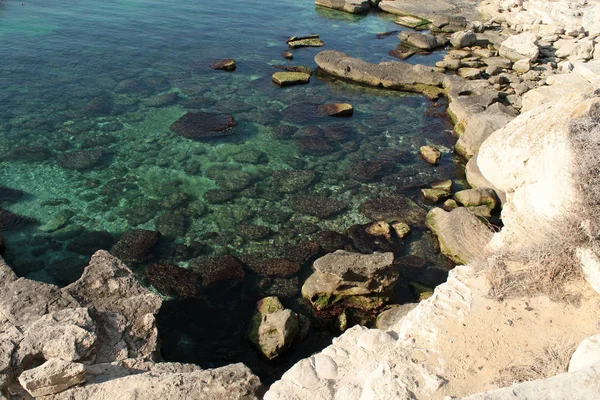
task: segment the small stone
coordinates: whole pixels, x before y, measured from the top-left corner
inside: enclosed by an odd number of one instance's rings
[[[443,180],[435,182],[430,185],[431,188],[438,189],[442,189],[446,191],[450,192],[452,188],[452,180],[448,179],[447,180]]]
[[[441,152],[432,146],[426,145],[427,146],[422,146],[420,149],[420,154],[423,159],[428,163],[432,165],[436,165],[439,163],[441,156]]]
[[[407,224],[403,222],[392,222],[391,226],[395,232],[398,237],[398,238],[403,239],[407,237],[410,233],[411,231],[411,227]]]
[[[284,309],[279,300],[275,297],[269,297],[263,299],[258,302],[256,312],[252,319],[249,331],[249,339],[266,358],[271,359],[276,357],[291,346],[299,331],[299,319],[296,313],[288,309]]]
[[[288,46],[292,49],[296,48],[305,47],[319,47],[324,46],[324,43],[320,40],[319,35],[314,34],[316,35],[312,35],[300,37],[296,36],[290,37],[287,41]]]
[[[475,33],[471,31],[460,31],[454,33],[451,37],[450,42],[454,47],[459,48],[474,46],[477,41],[477,37]]]
[[[454,209],[459,207],[457,203],[454,199],[448,199],[443,203],[442,208],[446,211],[451,211]]]
[[[218,61],[211,64],[211,68],[217,70],[222,70],[226,71],[231,72],[236,70],[236,64],[234,60],[232,59],[223,59],[225,60]]]
[[[310,75],[305,73],[299,72],[277,72],[272,75],[272,81],[281,86],[288,86],[301,84],[305,84],[309,83],[310,79]]]
[[[368,225],[365,229],[366,233],[373,236],[379,236],[383,237],[388,240],[392,239],[391,238],[391,226],[387,222],[383,221],[378,221]]]
[[[40,366],[23,372],[19,377],[19,381],[24,389],[33,397],[41,397],[59,393],[86,380],[86,371],[84,365],[80,363],[75,363],[58,359],[51,359]]]
[[[426,188],[421,190],[422,195],[426,199],[437,203],[446,199],[451,196],[451,193],[445,190],[441,189]]]
[[[529,59],[522,59],[515,62],[512,67],[513,70],[520,73],[527,73],[531,68],[531,60]]]
[[[293,59],[293,54],[289,51],[285,51],[281,53],[282,57],[286,59],[291,60]]]
[[[472,80],[477,79],[481,77],[481,70],[477,68],[465,67],[463,68],[459,68],[457,72],[457,75],[463,78],[468,80]]]

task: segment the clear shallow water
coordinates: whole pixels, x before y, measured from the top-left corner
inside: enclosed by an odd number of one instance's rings
[[[232,0],[226,3],[192,1],[60,1],[44,2],[3,0],[0,4],[0,186],[24,191],[21,197],[0,194],[1,208],[24,217],[18,224],[5,221],[2,234],[8,247],[5,256],[19,275],[64,285],[77,278],[89,255],[98,248],[110,248],[124,232],[134,229],[158,229],[163,235],[153,259],[135,269],[142,275],[146,265],[157,261],[186,267],[196,259],[224,255],[269,254],[277,248],[311,240],[324,229],[343,233],[351,226],[371,221],[359,208],[365,201],[399,195],[410,197],[427,210],[417,192],[419,185],[446,178],[462,178],[462,168],[448,151],[454,142],[441,106],[419,96],[358,87],[315,73],[309,85],[281,89],[270,82],[275,65],[302,65],[315,68],[313,57],[319,50],[334,49],[374,62],[394,59],[386,54],[399,43],[395,35],[377,40],[376,33],[399,29],[389,15],[373,13],[361,17],[316,7],[310,1],[284,0],[277,2]],[[250,272],[236,301],[170,300],[161,318],[165,358],[197,362],[206,367],[241,360],[257,370],[267,382],[294,361],[329,340],[331,334],[325,324],[314,324],[312,346],[306,346],[268,366],[245,348],[244,331],[254,303],[268,284]],[[228,138],[203,142],[187,140],[168,129],[186,110],[231,113],[238,123]],[[421,281],[431,286],[439,277],[439,267],[448,267],[438,255],[433,238],[417,225],[404,253],[425,260],[431,273]],[[308,194],[344,203],[344,211],[322,219],[293,204]],[[294,50],[294,61],[281,58],[287,36],[318,32],[327,46]],[[313,173],[315,178],[292,193],[282,192],[272,172],[292,169]],[[355,115],[348,119],[316,117],[306,105],[328,102],[352,102]],[[448,148],[439,167],[429,167],[416,154],[420,146],[431,142]],[[222,58],[235,58],[238,68],[232,73],[209,70],[209,63]],[[241,233],[241,225],[266,226],[272,230],[266,238],[253,239]],[[218,188],[227,188],[233,198],[218,205],[208,202],[206,192]],[[240,315],[236,326],[224,326],[216,315],[228,315]],[[365,162],[378,163],[381,172],[365,179]],[[205,324],[211,320],[223,330],[206,338]],[[83,170],[65,168],[95,158],[99,161]],[[307,262],[292,285],[300,285],[310,268]],[[415,57],[408,61],[433,63],[441,56]],[[286,306],[301,308],[299,300],[291,298]]]

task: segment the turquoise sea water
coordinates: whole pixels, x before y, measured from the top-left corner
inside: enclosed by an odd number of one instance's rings
[[[399,43],[395,35],[378,40],[377,33],[400,29],[389,15],[372,12],[362,17],[315,7],[310,0],[175,1],[53,1],[0,1],[0,202],[4,215],[2,233],[8,249],[4,256],[19,275],[64,285],[76,279],[94,250],[111,247],[122,234],[133,229],[160,230],[162,238],[152,261],[133,268],[143,277],[146,265],[156,261],[186,267],[196,259],[225,255],[268,254],[270,249],[311,240],[324,229],[343,233],[353,225],[371,222],[360,207],[365,201],[401,196],[409,197],[424,210],[431,207],[419,198],[418,186],[449,177],[461,184],[462,166],[450,153],[454,140],[441,105],[419,96],[356,86],[316,73],[308,85],[281,89],[270,82],[276,65],[316,67],[312,57],[323,49],[336,49],[372,62],[394,59],[386,54]],[[202,301],[173,299],[162,318],[165,357],[212,366],[241,359],[259,371],[267,382],[277,377],[278,371],[313,348],[288,357],[272,371],[234,342],[225,356],[205,356],[207,345],[199,346],[203,322],[215,309],[193,312],[207,305]],[[194,142],[168,130],[170,125],[188,111],[229,112],[238,123],[228,138]],[[410,239],[405,242],[406,254],[425,260],[429,274],[422,281],[431,287],[447,264],[440,258],[432,236],[417,225]],[[331,200],[344,203],[344,210],[330,217],[319,217],[295,204],[302,195]],[[293,62],[282,58],[288,36],[319,33],[326,47],[295,49]],[[318,117],[311,112],[313,104],[348,101],[356,109],[353,117],[346,119]],[[293,170],[315,175],[310,182],[292,192],[280,190],[275,171]],[[416,154],[421,145],[432,143],[446,149],[439,167],[428,166]],[[249,274],[248,294],[240,297],[251,305],[260,295],[260,276]],[[235,72],[212,71],[207,65],[222,58],[235,58],[238,67]],[[240,234],[240,226],[267,226],[272,232],[259,239]],[[216,205],[207,199],[207,191],[225,188],[231,198]],[[442,56],[416,56],[408,61],[432,64]],[[365,161],[381,169],[376,175],[364,177]],[[291,285],[299,286],[311,267],[306,264]],[[195,248],[191,257],[181,256],[181,249]],[[323,143],[323,132],[334,132]]]

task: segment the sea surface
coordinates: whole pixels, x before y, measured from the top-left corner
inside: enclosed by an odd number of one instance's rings
[[[378,206],[402,199],[417,216],[434,206],[422,200],[418,188],[440,179],[453,179],[458,186],[464,185],[463,164],[452,155],[453,137],[443,101],[432,102],[419,95],[363,87],[336,80],[317,70],[308,85],[280,88],[270,81],[277,66],[305,66],[315,70],[314,54],[332,48],[372,62],[395,60],[388,54],[399,42],[395,34],[379,39],[377,33],[399,30],[392,15],[374,12],[359,16],[317,7],[309,0],[231,0],[224,2],[189,0],[106,0],[4,0],[0,2],[0,229],[8,251],[3,255],[19,275],[64,286],[77,279],[93,251],[111,248],[124,233],[135,229],[158,230],[162,236],[151,260],[130,265],[146,284],[145,271],[153,262],[189,268],[197,261],[227,255],[243,258],[249,254],[278,257],[280,249],[314,240],[324,231],[345,234],[351,227],[372,222]],[[195,362],[206,368],[243,360],[268,384],[294,362],[327,344],[336,332],[329,322],[315,319],[306,342],[273,363],[260,358],[247,343],[245,334],[256,299],[273,292],[273,279],[249,270],[242,288],[219,299],[204,297],[182,298],[168,293],[159,322],[166,360]],[[450,265],[440,257],[434,237],[417,220],[410,237],[397,246],[421,272],[410,277],[431,288],[442,281]],[[200,141],[189,140],[168,129],[172,123],[189,111],[232,114],[237,124],[227,137]],[[304,262],[299,273],[277,280],[285,306],[303,311],[299,288],[310,271],[310,262]],[[325,47],[293,49],[293,61],[282,58],[288,36],[319,33]],[[352,103],[356,112],[349,118],[322,117],[315,112],[315,105],[336,102]],[[420,145],[433,144],[444,150],[440,165],[432,168],[417,156]],[[238,65],[235,73],[209,69],[211,62],[232,57]],[[442,54],[412,57],[408,62],[431,64],[442,58]],[[404,298],[410,297],[408,286],[402,285]]]

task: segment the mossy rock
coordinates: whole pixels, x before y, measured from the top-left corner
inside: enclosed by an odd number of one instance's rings
[[[422,301],[427,299],[433,295],[434,291],[433,289],[421,284],[414,282],[409,282],[408,285],[412,292],[414,296],[418,301]]]

